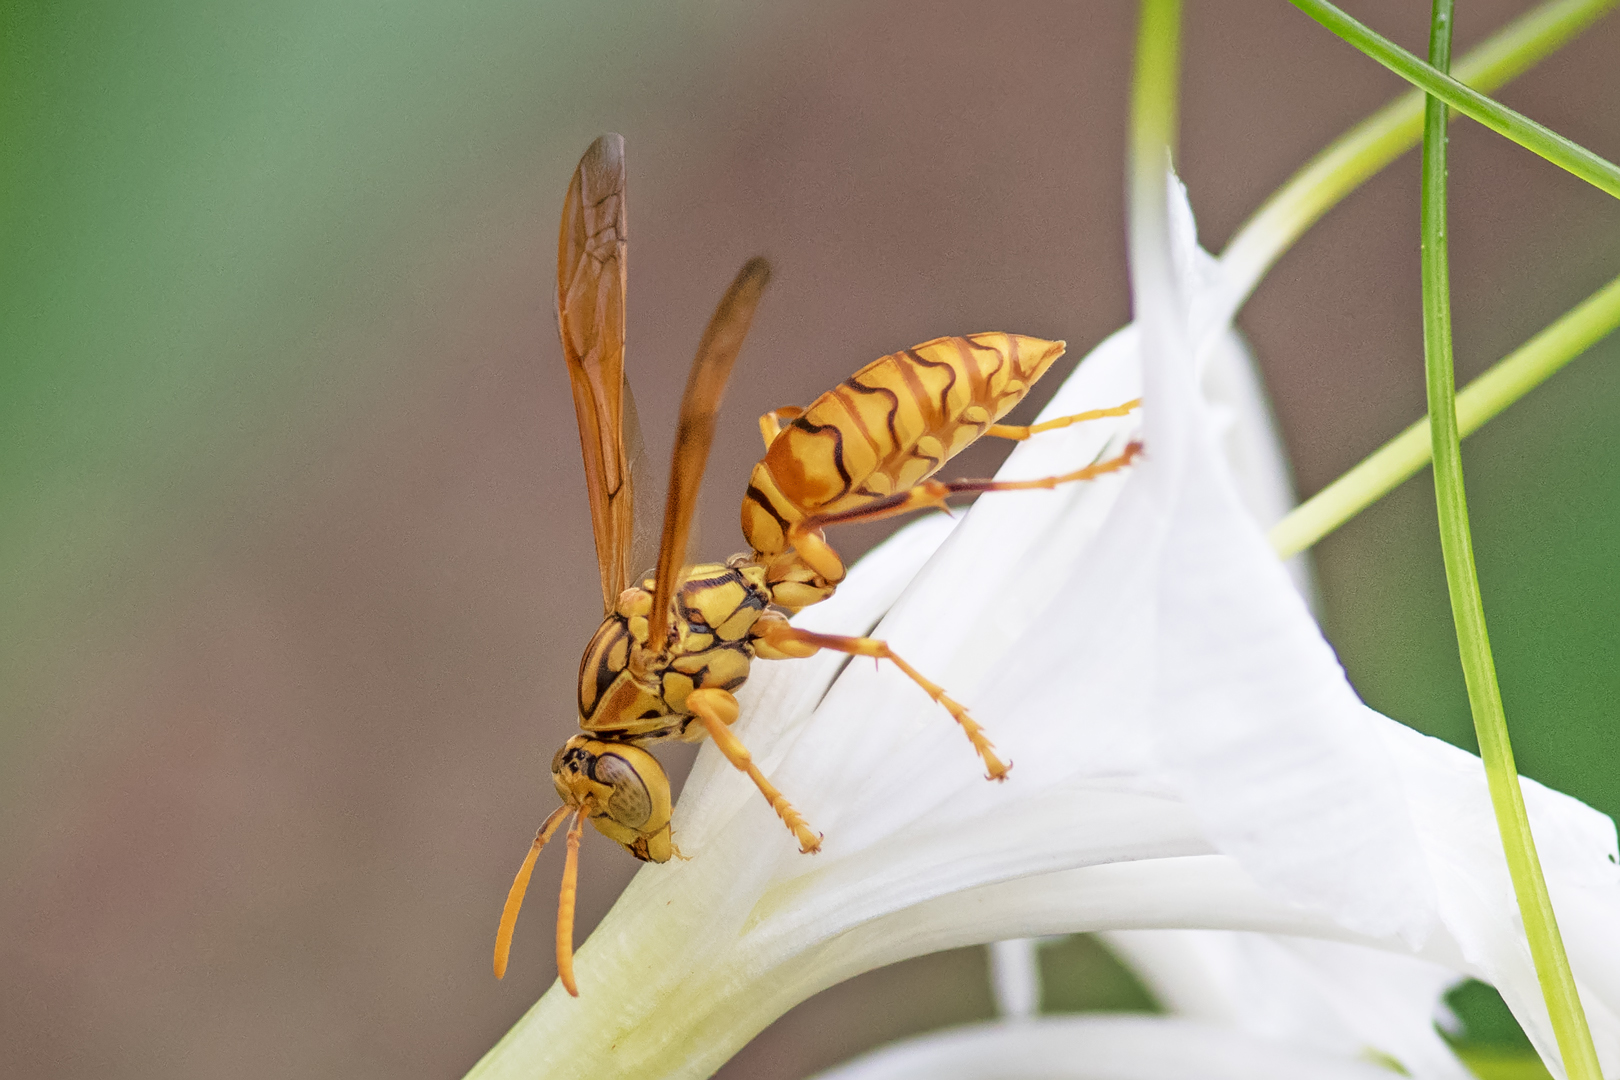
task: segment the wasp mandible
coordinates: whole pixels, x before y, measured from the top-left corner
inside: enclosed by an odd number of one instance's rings
[[[572,943],[579,846],[586,821],[640,860],[663,863],[672,856],[670,787],[665,772],[645,747],[664,739],[712,740],[729,762],[752,780],[807,854],[819,850],[821,837],[761,772],[731,728],[739,713],[734,691],[745,682],[753,659],[801,659],[824,649],[888,660],[951,714],[984,762],[988,779],[1003,780],[1009,769],[967,710],[878,639],[810,632],[793,626],[787,616],[832,595],[846,570],[823,534],[828,525],[877,520],[944,503],[951,495],[1051,487],[1120,470],[1141,450],[1138,442],[1072,473],[1029,481],[938,481],[931,478],[952,456],[983,435],[1012,439],[1133,410],[1139,401],[1022,427],[998,423],[1064,351],[1065,343],[1002,333],[940,338],[874,361],[805,408],[778,408],[759,420],[767,452],[753,471],[742,505],[742,530],[751,550],[719,563],[686,564],[688,536],[725,386],[771,272],[764,258],[750,259],[731,282],[700,340],[681,403],[654,577],[632,583],[633,480],[626,446],[624,352],[627,235],[623,138],[611,133],[596,140],[581,159],[565,197],[558,248],[557,317],[578,420],[605,613],[582,658],[578,684],[579,733],[568,740],[552,761],[552,782],[563,802],[542,825],[512,885],[501,919],[494,955],[495,975],[504,975],[515,923],[538,853],[570,816],[556,935],[558,977],[576,997]]]

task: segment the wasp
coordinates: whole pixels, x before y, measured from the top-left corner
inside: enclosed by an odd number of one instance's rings
[[[663,740],[712,740],[730,763],[749,777],[807,854],[819,850],[822,838],[761,771],[731,727],[740,712],[735,695],[756,659],[787,660],[827,650],[890,661],[947,711],[964,732],[992,780],[1003,780],[1009,769],[967,710],[879,639],[809,632],[792,625],[788,616],[833,594],[846,570],[823,530],[832,525],[881,519],[942,505],[953,495],[1053,487],[1123,469],[1141,449],[1134,441],[1118,455],[1063,475],[1025,481],[938,481],[931,477],[955,454],[984,435],[1015,440],[1087,420],[1129,414],[1139,401],[1022,427],[998,423],[1065,351],[1065,343],[999,332],[939,338],[874,361],[808,406],[779,408],[759,419],[767,452],[752,472],[740,515],[748,550],[719,563],[686,564],[688,536],[723,392],[772,271],[764,258],[750,259],[731,282],[703,333],[682,397],[655,571],[637,582],[632,575],[633,476],[626,440],[628,392],[623,369],[627,246],[624,139],[611,133],[596,140],[581,158],[565,197],[558,245],[557,318],[578,421],[605,613],[581,660],[577,697],[580,730],[552,758],[552,781],[562,803],[539,829],[510,889],[497,934],[493,971],[503,977],[515,924],[538,853],[570,817],[556,931],[557,968],[565,989],[577,997],[572,944],[579,847],[586,821],[640,860],[662,864],[678,853],[670,837],[671,797],[667,775],[646,748]]]

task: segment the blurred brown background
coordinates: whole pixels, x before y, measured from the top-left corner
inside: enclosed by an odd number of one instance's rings
[[[130,454],[152,456],[130,510],[98,545],[13,656],[0,818],[0,1073],[44,1077],[460,1076],[554,979],[548,936],[559,859],[543,858],[506,981],[490,978],[489,951],[502,898],[534,827],[553,804],[545,767],[575,725],[571,704],[577,658],[600,613],[573,416],[550,309],[557,215],[574,160],[601,130],[625,134],[631,167],[629,364],[654,473],[662,475],[685,366],[714,301],[744,257],[767,253],[778,271],[732,386],[704,493],[701,555],[729,554],[759,412],[809,399],[875,356],[939,335],[997,328],[1066,339],[1075,358],[1128,319],[1121,176],[1133,4],[887,2],[630,8],[596,17],[588,5],[503,15],[504,51],[472,79],[496,30],[422,35],[429,59],[405,58],[366,76],[367,113],[345,97],[285,118],[291,128],[363,115],[332,195],[263,278],[243,278],[210,332],[239,356],[295,358],[163,412],[202,435],[153,426]],[[1568,700],[1519,744],[1522,766],[1612,812],[1620,802],[1606,769],[1557,773],[1557,753],[1602,761],[1618,749],[1603,709],[1561,743],[1585,701],[1612,700],[1612,658],[1587,637],[1556,638],[1572,608],[1611,626],[1615,585],[1602,579],[1606,416],[1620,395],[1601,348],[1470,446],[1487,603],[1540,614],[1493,621],[1514,719],[1533,725],[1546,696],[1512,675],[1549,670]],[[1270,381],[1302,491],[1312,493],[1422,412],[1415,156],[1409,155],[1332,214],[1277,269],[1241,318]],[[1402,87],[1284,2],[1189,3],[1181,167],[1211,251],[1309,155]],[[1453,251],[1459,367],[1471,376],[1620,270],[1620,215],[1603,195],[1463,120],[1454,129]],[[1327,626],[1371,704],[1467,745],[1469,737],[1423,479],[1322,547]],[[916,961],[834,988],[781,1019],[721,1074],[797,1078],[900,1034],[989,1014],[983,959],[977,950]],[[1620,21],[1610,19],[1500,96],[1609,158],[1620,156]],[[637,867],[594,833],[582,852],[581,940]],[[64,146],[93,121],[96,95],[123,93],[169,61],[159,32],[60,121]],[[207,83],[272,116],[296,71],[221,62]],[[291,49],[307,67],[348,62],[308,48],[332,17],[288,9],[258,56]],[[1368,0],[1350,10],[1421,53],[1428,5]],[[129,213],[152,201],[205,235],[213,207],[185,205],[183,183],[136,177]],[[68,60],[87,65],[130,27],[47,25]],[[1556,557],[1539,528],[1593,539],[1551,570],[1567,594],[1511,573],[1527,561]],[[1496,0],[1461,6],[1459,43],[1474,44],[1525,6]],[[1576,461],[1594,462],[1588,482],[1526,521],[1525,500],[1568,481]],[[240,27],[220,15],[190,30],[183,65],[218,34],[225,57]],[[248,191],[307,166],[268,158],[243,166]],[[409,94],[418,66],[456,89],[426,106]],[[961,476],[993,470],[996,450],[963,455]],[[230,130],[196,137],[236,154]],[[853,553],[883,532],[846,538]]]

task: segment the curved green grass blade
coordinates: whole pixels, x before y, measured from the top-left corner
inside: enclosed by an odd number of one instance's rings
[[[1440,101],[1610,194],[1620,198],[1620,167],[1460,82],[1397,46],[1325,0],[1290,0],[1295,5],[1332,32]]]
[[[1426,377],[1440,538],[1463,671],[1491,799],[1518,905],[1561,1057],[1571,1080],[1602,1080],[1597,1057],[1552,908],[1523,801],[1488,636],[1469,527],[1456,410],[1450,305],[1447,206],[1447,103],[1433,95],[1426,103],[1421,180],[1421,275]],[[1438,73],[1448,70],[1453,19],[1452,0],[1433,0],[1429,62]]]
[[[1227,279],[1234,285],[1234,308],[1241,305],[1277,259],[1316,221],[1369,178],[1419,143],[1422,133],[1425,94],[1413,89],[1358,124],[1310,160],[1260,206],[1234,237],[1220,257]],[[1539,5],[1502,28],[1453,65],[1453,78],[1485,94],[1501,87],[1546,58],[1618,5],[1620,0],[1557,0]]]
[[[1470,435],[1620,326],[1620,277],[1616,278],[1485,372],[1456,395],[1456,421],[1461,438]],[[1304,551],[1420,471],[1433,457],[1428,417],[1413,424],[1283,518],[1271,529],[1270,540],[1281,557],[1287,558]]]

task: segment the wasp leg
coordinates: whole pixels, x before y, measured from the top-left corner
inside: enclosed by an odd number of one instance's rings
[[[943,689],[922,675],[881,640],[871,638],[817,633],[794,627],[781,618],[762,618],[755,626],[756,639],[766,647],[759,654],[768,658],[770,652],[789,657],[806,657],[823,648],[856,656],[867,656],[891,661],[934,700],[944,707],[958,723],[987,768],[987,779],[1004,780],[1011,764],[1001,762],[981,726],[971,718],[965,707],[944,693]]]
[[[797,406],[788,406],[776,409],[761,416],[759,422],[760,430],[768,450],[787,422],[791,422],[804,414],[805,408]]]
[[[1054,488],[1061,484],[1088,480],[1126,468],[1141,452],[1144,444],[1134,440],[1118,455],[1065,474],[1023,481],[971,480],[944,481],[926,480],[905,491],[877,499],[856,508],[827,514],[809,515],[793,525],[788,538],[810,562],[813,557],[804,550],[807,543],[813,552],[817,546],[826,547],[825,541],[814,538],[814,531],[830,525],[881,520],[922,509],[944,507],[949,496],[961,494]]]
[[[804,818],[764,776],[752,761],[750,753],[729,727],[738,717],[738,702],[730,692],[716,688],[702,688],[691,691],[686,700],[686,708],[699,719],[720,751],[734,767],[748,775],[801,845],[801,853],[813,853],[819,850],[822,837],[810,829]]]
[[[1094,462],[1083,468],[1065,474],[1023,481],[963,480],[944,482],[931,480],[925,481],[912,490],[927,488],[926,499],[934,500],[931,505],[944,505],[944,500],[951,495],[1000,491],[1052,489],[1062,484],[1088,480],[1124,469],[1143,451],[1143,442],[1131,441],[1118,456]]]
[[[1033,435],[1096,419],[1126,416],[1140,406],[1142,399],[1137,398],[1116,407],[1086,411],[1027,426],[994,424],[988,427],[983,435],[1021,441]]]
[[[843,580],[848,572],[840,557],[826,541],[820,529],[807,529],[802,521],[790,527],[788,532],[789,550],[779,557],[782,565],[790,569],[799,564],[807,566],[827,584],[835,586]],[[774,564],[769,575],[774,582],[778,576]]]

